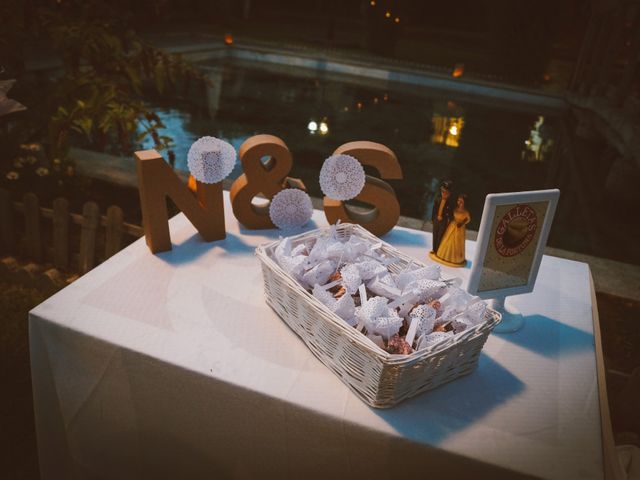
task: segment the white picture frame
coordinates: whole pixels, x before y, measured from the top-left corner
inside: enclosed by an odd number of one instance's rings
[[[558,189],[490,194],[486,197],[477,240],[476,248],[468,282],[468,292],[484,299],[498,298],[527,293],[533,291],[536,279],[556,209],[560,193]]]

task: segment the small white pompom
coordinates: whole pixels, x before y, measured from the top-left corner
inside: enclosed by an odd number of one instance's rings
[[[324,194],[331,198],[339,200],[349,200],[354,198],[363,190],[365,183],[365,173],[363,167],[357,159],[349,155],[340,154],[331,156],[326,159],[321,169],[319,180],[321,188]]]
[[[217,138],[209,136],[206,136],[199,139],[191,145],[187,158],[188,168],[192,176],[197,180],[203,183],[211,184],[220,182],[229,175],[232,171],[236,162],[236,152],[233,146],[227,142]]]
[[[269,208],[269,214],[272,221],[279,229],[288,229],[301,227],[307,223],[311,218],[313,213],[313,206],[310,198],[308,194],[300,189],[290,188],[281,191],[272,198]]]

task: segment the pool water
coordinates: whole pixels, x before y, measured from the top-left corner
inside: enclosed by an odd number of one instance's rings
[[[384,144],[395,152],[403,170],[404,180],[388,181],[395,189],[403,215],[428,220],[440,182],[446,179],[454,180],[454,190],[468,195],[467,206],[473,218],[468,228],[478,230],[485,195],[494,192],[506,192],[558,187],[547,180],[554,161],[553,148],[560,113],[479,98],[463,97],[422,88],[289,67],[277,67],[226,60],[217,60],[200,64],[212,81],[212,85],[188,98],[155,101],[154,107],[166,126],[166,133],[175,140],[176,168],[186,170],[186,156],[191,143],[201,136],[210,135],[225,139],[237,148],[250,136],[262,133],[276,135],[285,141],[293,155],[294,167],[290,176],[302,178],[312,196],[322,196],[317,178],[323,162],[341,144],[356,140],[368,140]],[[562,248],[598,254],[588,242],[584,221],[572,213],[571,191],[563,191],[549,243]],[[242,172],[238,163],[231,177],[236,177]],[[143,148],[153,148],[148,139]]]

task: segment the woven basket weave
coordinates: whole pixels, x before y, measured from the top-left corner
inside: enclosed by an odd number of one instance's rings
[[[378,408],[389,408],[406,399],[472,372],[477,365],[479,355],[490,332],[500,320],[500,314],[488,308],[483,322],[456,335],[430,349],[419,350],[409,355],[393,355],[383,350],[332,312],[283,270],[274,259],[274,252],[281,240],[257,247],[256,253],[261,262],[265,289],[266,301],[276,312],[304,341],[308,347],[321,362],[329,368],[368,405]],[[386,254],[399,259],[388,268],[395,273],[401,271],[411,262],[418,267],[422,265],[379,239],[358,225],[340,224],[337,228],[338,237],[345,238],[354,235],[372,244],[382,244],[381,250]],[[316,239],[327,232],[326,228],[307,232],[291,238],[293,246]]]

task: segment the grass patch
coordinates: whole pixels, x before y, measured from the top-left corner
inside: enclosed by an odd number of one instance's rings
[[[3,466],[2,478],[21,479],[35,479],[39,477],[33,410],[28,338],[28,312],[47,297],[36,289],[0,282],[0,383],[3,393],[0,397],[0,413],[2,428],[0,447],[7,456],[8,463]]]

